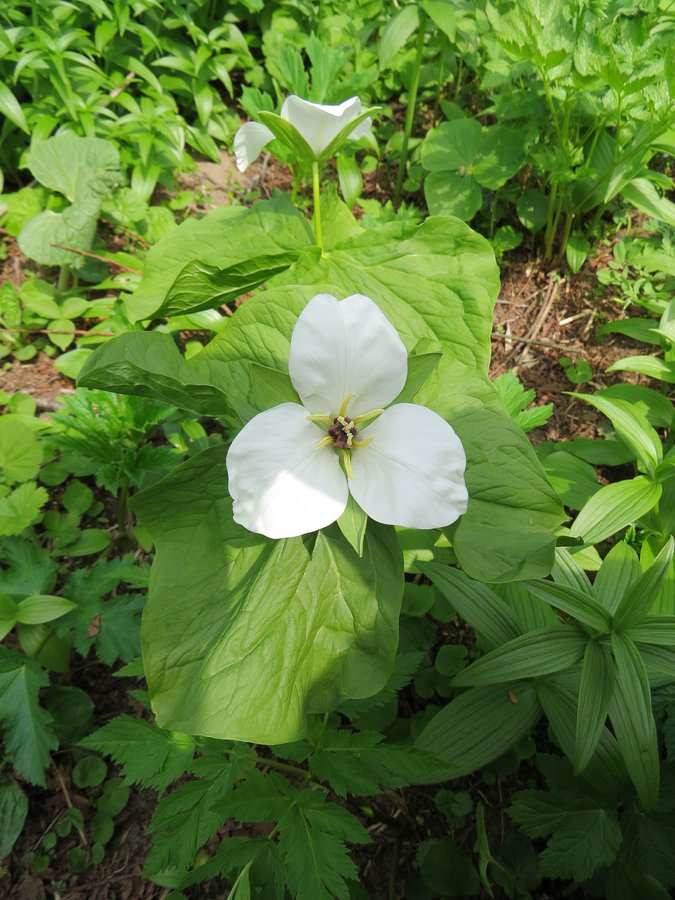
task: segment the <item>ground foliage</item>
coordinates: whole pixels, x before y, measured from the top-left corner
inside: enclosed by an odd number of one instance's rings
[[[378,2],[263,5],[246,0],[221,19],[212,4],[82,4],[32,7],[30,29],[16,3],[0,13],[2,146],[0,349],[5,361],[0,429],[0,716],[4,740],[0,795],[1,891],[8,896],[89,898],[334,897],[666,897],[672,885],[674,611],[673,350],[672,137],[674,102],[671,12],[656,1],[630,11],[617,4],[413,3],[393,14]],[[391,533],[370,523],[363,557],[352,555],[359,537],[336,526],[292,547],[299,567],[349,572],[355,591],[372,570],[384,573],[370,663],[312,698],[321,715],[294,707],[295,678],[285,705],[269,706],[269,652],[259,649],[247,694],[261,703],[241,706],[236,742],[205,718],[191,678],[164,709],[158,701],[166,661],[193,628],[192,666],[213,675],[212,695],[235,699],[242,671],[212,665],[232,647],[212,630],[224,579],[261,604],[287,561],[287,549],[253,538],[239,556],[229,514],[224,462],[228,438],[258,410],[295,397],[283,374],[290,331],[304,300],[324,290],[374,292],[412,353],[409,390],[455,423],[480,473],[516,471],[527,502],[504,493],[445,533]],[[345,148],[323,176],[337,179],[345,206],[328,183],[323,194],[324,256],[314,247],[308,168],[277,140],[250,173],[232,178],[225,153],[241,115],[264,118],[288,92],[330,104],[353,94],[381,107],[373,137]],[[214,614],[201,627],[186,598],[194,590]],[[200,585],[180,558],[187,538],[203,571]],[[176,626],[155,645],[168,603]],[[232,558],[204,551],[219,533]],[[487,262],[493,252],[501,262],[501,290]],[[88,390],[72,381],[86,360]],[[53,141],[46,140],[62,118],[69,123]],[[159,720],[150,713],[147,673]],[[185,147],[206,157],[196,167]]]

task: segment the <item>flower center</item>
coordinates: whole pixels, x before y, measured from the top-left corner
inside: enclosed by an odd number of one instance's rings
[[[354,446],[353,440],[359,432],[359,430],[352,419],[343,415],[339,415],[333,419],[333,423],[328,429],[327,433],[333,440],[334,446],[338,449],[352,450]]]
[[[328,416],[320,414],[307,415],[307,419],[321,426],[328,426],[326,434],[317,444],[316,449],[332,444],[336,450],[340,451],[348,478],[353,478],[350,456],[350,452],[356,449],[364,447],[372,442],[372,437],[359,441],[354,440],[360,430],[355,426],[362,421],[367,421],[381,414],[385,410],[377,409],[351,419],[346,414],[347,408],[350,402],[356,395],[352,391],[343,401],[337,416],[332,419]]]

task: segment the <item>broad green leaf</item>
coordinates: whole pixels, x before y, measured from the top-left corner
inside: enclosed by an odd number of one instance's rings
[[[301,402],[288,374],[252,361],[250,373],[251,381],[255,396],[261,410],[266,409],[285,402]]]
[[[657,596],[662,583],[671,570],[675,540],[672,535],[651,566],[635,581],[630,584],[619,605],[613,618],[613,628],[618,631],[637,624],[647,615]]]
[[[442,0],[424,0],[423,7],[425,11],[434,23],[447,37],[451,42],[455,42],[456,32],[456,22],[455,9],[452,3]]]
[[[479,186],[473,176],[449,171],[429,173],[424,182],[424,189],[425,199],[431,216],[455,216],[463,221],[469,222],[482,206],[482,194]]]
[[[15,650],[0,646],[0,721],[3,731],[6,755],[17,771],[34,784],[45,786],[44,770],[50,763],[50,750],[55,749],[58,743],[49,726],[51,718],[39,704],[39,690],[47,684],[47,674],[33,659]]]
[[[455,172],[461,169],[470,169],[478,155],[481,142],[482,130],[480,123],[472,118],[459,118],[452,121],[444,123],[428,132],[422,145],[421,160],[423,166],[430,172]]]
[[[675,363],[671,361],[667,362],[657,357],[639,355],[635,355],[618,360],[606,369],[607,372],[620,371],[634,371],[648,376],[652,378],[670,383],[675,383]]]
[[[95,352],[82,371],[81,384],[151,396],[206,414],[223,416],[233,406],[244,422],[260,411],[260,397],[252,382],[251,362],[286,373],[292,330],[305,303],[317,292],[330,292],[341,298],[358,291],[372,297],[396,328],[409,351],[425,340],[443,348],[443,359],[414,397],[447,419],[462,439],[469,462],[466,478],[472,503],[451,537],[469,574],[495,581],[547,574],[552,563],[553,533],[564,513],[522,431],[507,416],[486,375],[489,362],[492,305],[498,289],[494,257],[488,243],[458,220],[432,217],[419,227],[394,222],[374,230],[362,231],[345,211],[351,225],[345,238],[318,260],[314,248],[309,248],[289,271],[276,276],[266,291],[260,291],[239,307],[223,332],[193,359],[182,361],[172,342],[157,335],[126,335],[109,342]],[[234,240],[256,241],[277,222],[277,233],[285,220],[276,208],[267,219],[263,208],[250,223],[241,214],[228,221],[225,232]],[[164,249],[167,257],[183,252],[171,234]],[[151,274],[149,282],[165,291],[169,283]],[[147,270],[157,270],[164,257],[158,252],[151,267],[149,252]],[[195,255],[195,241],[188,230],[190,252]],[[226,390],[229,404],[220,403]]]
[[[30,429],[19,421],[15,415],[8,414],[0,417],[0,479],[6,484],[29,481],[35,479],[38,473],[43,455],[42,446],[37,440]]]
[[[595,544],[609,537],[647,513],[657,504],[662,492],[661,484],[655,484],[642,474],[632,479],[613,483],[603,487],[590,498],[573,523],[570,529],[570,535],[582,537],[587,544]]]
[[[15,125],[30,136],[30,129],[21,105],[7,85],[3,81],[0,85],[0,112]],[[0,181],[0,192],[3,187]]]
[[[547,581],[542,580],[538,581],[527,581],[523,584],[529,591],[546,602],[570,615],[589,628],[604,633],[608,633],[610,629],[611,615],[590,594],[565,585]]]
[[[604,727],[614,687],[614,666],[611,654],[607,646],[590,640],[586,648],[581,677],[577,715],[574,761],[574,772],[578,775],[586,768],[595,751]]]
[[[99,199],[121,178],[119,152],[112,142],[99,138],[88,138],[63,133],[33,145],[28,153],[27,163],[34,177],[43,185],[62,194],[73,204],[87,201],[94,197]]]
[[[46,489],[31,482],[24,482],[0,499],[0,535],[14,535],[19,534],[39,517],[41,508],[48,501],[48,495]]]
[[[578,711],[578,691],[571,688],[569,681],[575,681],[578,689],[578,674],[575,679],[567,677],[569,673],[562,673],[549,680],[537,681],[537,695],[551,728],[554,738],[569,759],[574,760]],[[594,754],[581,775],[594,789],[603,793],[615,793],[628,783],[629,778],[615,738],[607,727],[601,730],[601,735]]]
[[[391,61],[400,48],[405,44],[408,39],[419,26],[419,8],[414,2],[405,6],[389,19],[381,34],[378,49],[380,69],[385,69],[390,65]]]
[[[34,595],[21,600],[18,605],[16,617],[18,622],[25,624],[40,624],[51,621],[61,617],[74,608],[76,604],[66,598],[49,595]]]
[[[67,207],[61,212],[45,210],[25,224],[17,238],[21,251],[42,265],[69,265],[74,268],[81,268],[84,264],[87,257],[68,248],[89,252],[93,243],[100,206],[100,199],[93,195]]]
[[[641,576],[642,572],[637,554],[627,543],[620,541],[611,548],[604,559],[593,584],[593,591],[597,599],[609,613],[614,613],[618,607],[629,586]]]
[[[343,699],[369,696],[385,685],[393,663],[402,593],[402,561],[393,530],[371,523],[366,533],[363,558],[357,556],[335,527],[308,539],[267,540],[233,523],[225,465],[226,447],[217,447],[199,454],[133,501],[135,510],[155,541],[157,552],[142,628],[145,670],[159,724],[187,733],[275,744],[302,737],[308,712],[333,710]]]
[[[616,662],[616,683],[609,709],[609,715],[627,768],[643,807],[647,810],[654,808],[658,800],[660,774],[657,735],[651,704],[650,688],[646,670],[637,647],[623,635],[612,634],[612,646]]]
[[[570,668],[582,659],[586,648],[587,639],[577,627],[569,625],[561,625],[557,627],[545,627],[518,637],[481,657],[457,675],[453,682],[456,686],[485,685],[507,682],[512,678],[533,678]]]
[[[599,490],[599,486],[595,470],[587,463],[570,453],[560,450],[547,454],[542,461],[545,470],[551,483],[566,506],[572,509],[581,509],[590,497]]]
[[[571,553],[567,551],[564,547],[557,547],[556,552],[555,563],[552,572],[552,577],[556,583],[570,587],[582,593],[592,597],[594,592],[594,587],[591,583],[583,568]]]
[[[169,316],[202,310],[216,308],[233,301],[243,294],[250,292],[275,275],[287,269],[297,258],[299,251],[253,257],[227,267],[208,265],[200,260],[189,262],[182,268],[169,288],[164,302],[155,312],[155,316]]]
[[[646,419],[633,405],[628,402],[598,394],[592,395],[572,393],[573,396],[583,399],[600,410],[611,420],[618,435],[624,442],[633,449],[637,457],[648,473],[652,473],[663,457],[663,449],[659,436]]]
[[[651,181],[645,178],[636,178],[627,184],[623,185],[621,192],[623,197],[648,216],[675,226],[675,203],[659,194]]]
[[[632,642],[654,644],[662,646],[675,646],[675,616],[649,616],[641,622],[627,627],[623,631],[623,636]]]
[[[286,195],[276,194],[272,200],[259,202],[253,209],[234,206],[222,206],[210,211],[202,219],[190,218],[164,236],[149,250],[145,261],[143,278],[140,286],[126,302],[129,317],[133,322],[152,316],[164,303],[168,292],[183,268],[196,260],[203,265],[222,269],[257,257],[288,253],[310,246],[313,242],[311,228]]]
[[[497,190],[520,169],[524,162],[523,133],[501,124],[497,124],[483,129],[478,156],[472,168],[471,173],[478,183],[489,190]]]
[[[202,354],[188,361],[181,355],[173,339],[168,335],[155,332],[135,332],[121,335],[103,345],[84,362],[77,383],[83,386],[153,398],[205,415],[217,417],[227,415],[231,409],[224,388],[227,383],[224,367],[215,360],[204,360]]]
[[[541,709],[532,685],[514,680],[504,684],[475,687],[462,693],[433,717],[415,741],[415,747],[433,754],[445,762],[445,766],[428,774],[428,783],[459,777],[475,771],[500,756],[531,731],[541,715]]]
[[[22,830],[28,810],[28,800],[25,794],[16,782],[3,778],[0,788],[0,858],[4,860],[10,854],[15,842]]]
[[[448,599],[452,605],[477,633],[486,649],[491,650],[519,636],[521,632],[517,620],[505,602],[485,585],[470,578],[459,569],[431,562],[427,563],[419,562],[418,567]]]

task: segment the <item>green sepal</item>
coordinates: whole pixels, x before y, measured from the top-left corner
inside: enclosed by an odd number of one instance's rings
[[[282,141],[301,161],[312,163],[315,159],[315,155],[313,150],[301,134],[291,123],[274,113],[262,110],[257,114],[262,123],[268,127],[275,137]]]
[[[381,107],[375,106],[362,111],[358,116],[348,122],[326,147],[318,157],[318,161],[324,161],[333,157],[341,146],[348,140],[349,136],[355,128],[371,114],[378,111]]]
[[[359,557],[363,557],[363,548],[366,529],[368,521],[368,517],[350,493],[348,503],[344,511],[337,521],[337,525],[345,538],[355,550]]]

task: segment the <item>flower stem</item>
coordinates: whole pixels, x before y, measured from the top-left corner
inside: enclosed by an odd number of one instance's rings
[[[410,87],[399,166],[393,201],[395,208],[398,208],[400,196],[406,169],[408,150],[408,145],[413,123],[424,45],[427,13],[420,9],[419,14],[418,37],[415,60]]]
[[[319,165],[317,159],[312,162],[313,186],[313,194],[314,210],[313,221],[316,245],[323,251],[323,244],[321,218],[320,199]]]

